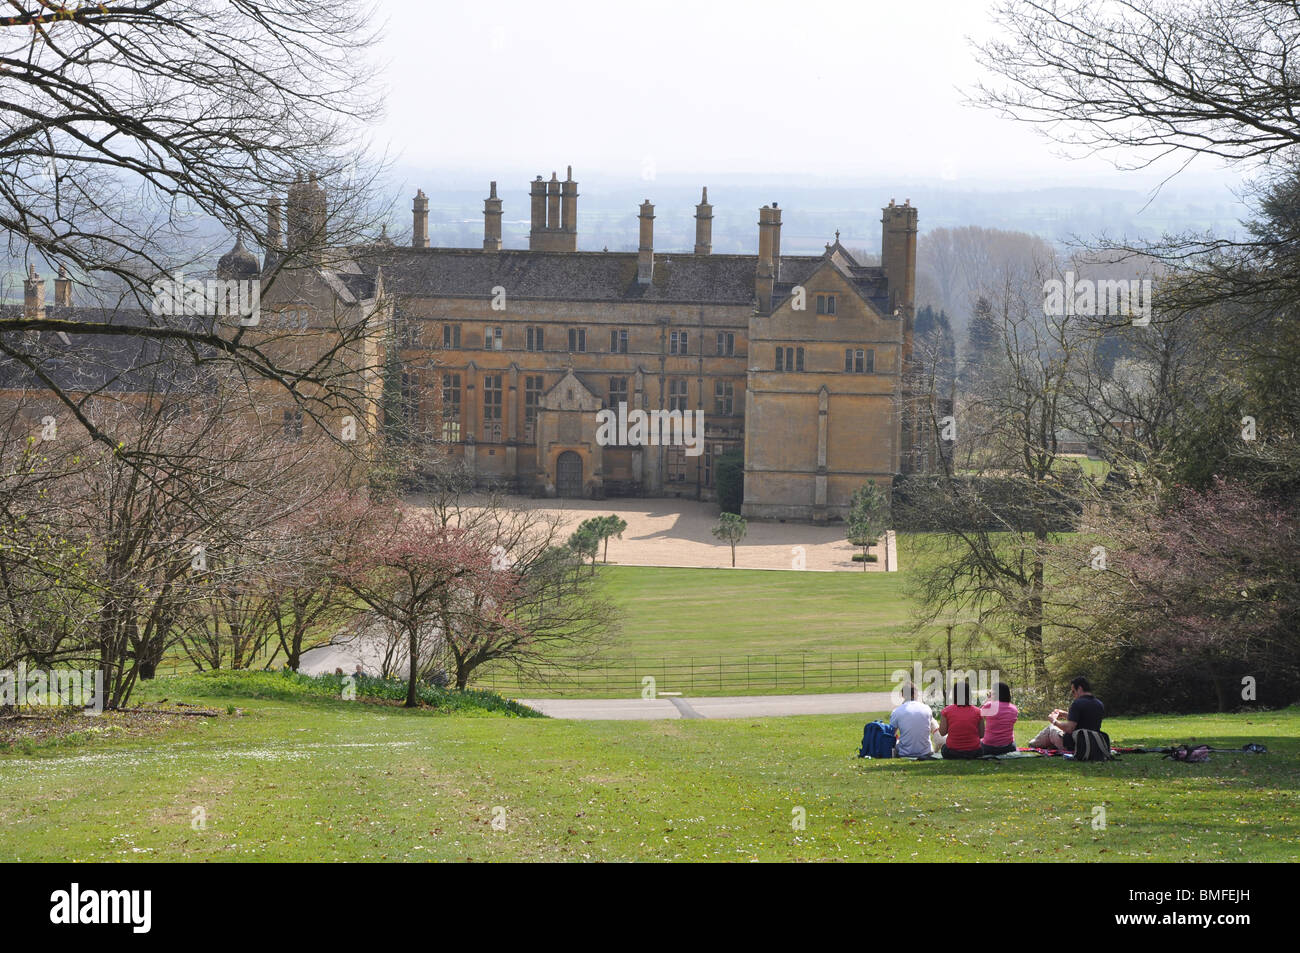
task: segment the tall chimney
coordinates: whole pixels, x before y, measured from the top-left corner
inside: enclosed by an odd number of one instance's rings
[[[553,171],[552,178],[547,184],[547,214],[546,227],[548,231],[557,231],[561,225],[561,185],[555,172]]]
[[[699,255],[711,255],[712,206],[708,202],[707,187],[703,187],[701,203],[696,206],[696,234],[694,254]]]
[[[72,308],[72,282],[67,272],[65,265],[60,264],[57,278],[54,283],[55,291],[55,307]]]
[[[283,245],[283,235],[281,221],[281,201],[277,195],[268,201],[266,206],[267,216],[267,233],[264,247],[268,255],[281,250]]]
[[[419,188],[413,202],[413,226],[412,247],[420,249],[429,247],[428,226],[428,200],[424,192]]]
[[[44,318],[45,300],[45,284],[36,271],[36,266],[32,263],[29,275],[24,283],[24,317],[30,319]]]
[[[564,232],[563,243],[565,250],[576,251],[577,226],[577,183],[572,178],[572,166],[567,166],[566,179],[561,185],[562,205],[562,219],[561,226]]]
[[[491,252],[499,252],[502,247],[502,200],[497,197],[497,183],[493,180],[490,184],[490,194],[484,204],[484,212],[485,226],[483,246],[484,251]]]
[[[322,260],[326,237],[327,212],[325,191],[318,183],[315,173],[311,173],[306,184],[299,177],[289,189],[287,215],[288,249],[309,261],[318,263]]]
[[[770,312],[774,288],[773,237],[775,227],[774,209],[768,206],[760,208],[759,231],[759,243],[755,281],[755,293],[758,303],[758,310],[763,313]]]
[[[775,282],[780,282],[781,260],[781,211],[775,201],[771,205],[773,226],[772,235],[773,278]]]
[[[531,184],[530,191],[531,207],[530,250],[542,250],[545,246],[544,234],[546,227],[546,185],[539,174]]]
[[[902,206],[897,206],[893,200],[882,211],[882,267],[886,277],[892,310],[899,310],[908,315],[914,305],[918,213],[907,198]]]
[[[648,285],[652,282],[654,269],[653,236],[654,207],[647,198],[640,207],[639,222],[639,240],[637,282],[642,285]]]

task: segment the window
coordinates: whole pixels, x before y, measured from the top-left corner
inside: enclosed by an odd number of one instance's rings
[[[667,449],[667,482],[684,482],[686,478],[686,469],[684,448],[679,446],[672,446]]]
[[[461,348],[461,327],[458,325],[443,325],[443,348]]]
[[[286,437],[297,439],[301,438],[303,434],[303,411],[300,409],[286,409],[283,413],[283,432]]]
[[[727,381],[716,381],[715,386],[715,397],[714,414],[722,416],[729,416],[733,414],[734,400],[734,383]]]
[[[703,486],[708,487],[714,486],[715,465],[718,457],[724,454],[726,447],[721,444],[706,444],[704,455]]]
[[[628,379],[625,377],[611,377],[609,380],[609,388],[608,407],[617,411],[620,402],[628,403]]]
[[[718,356],[733,356],[734,352],[735,336],[733,332],[717,332],[717,348],[716,352]]]
[[[674,378],[669,380],[669,411],[678,410],[683,412],[687,410],[687,381],[684,379],[678,379]]]
[[[543,376],[526,376],[524,392],[525,402],[524,427],[524,438],[527,443],[535,440],[535,426],[538,407],[543,390]]]
[[[625,329],[615,329],[610,332],[611,338],[610,353],[628,353],[628,331]]]
[[[461,438],[460,428],[461,396],[461,380],[459,374],[443,374],[442,406],[443,428],[443,439],[447,442],[459,442]]]
[[[484,377],[483,397],[484,439],[488,441],[501,441],[503,401],[502,374],[489,374]]]
[[[529,326],[526,332],[526,346],[528,351],[544,351],[544,329],[539,326]]]
[[[685,355],[689,353],[688,340],[688,332],[684,331],[672,331],[670,334],[670,354],[679,355]]]
[[[568,328],[568,335],[569,343],[568,350],[571,352],[586,352],[586,346],[585,329],[581,328]]]
[[[419,385],[418,374],[411,372],[402,372],[400,384],[400,403],[402,416],[407,436],[415,436],[419,426]]]
[[[836,315],[836,295],[831,294],[821,295],[817,295],[817,314]]]
[[[501,327],[487,327],[485,330],[485,344],[484,346],[486,350],[503,350],[503,333]]]
[[[800,347],[778,346],[776,352],[775,371],[804,371],[804,348]]]
[[[845,371],[852,373],[874,373],[874,349],[845,349]]]
[[[420,325],[417,321],[411,320],[403,322],[402,329],[401,347],[408,349],[413,349],[421,347],[422,330]]]

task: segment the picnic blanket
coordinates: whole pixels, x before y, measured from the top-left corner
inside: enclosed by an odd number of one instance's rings
[[[1059,757],[1073,761],[1073,753],[1054,748],[1034,747],[1021,746],[1015,751],[1000,755],[985,755],[975,759],[950,759],[954,760],[1006,760],[1024,758],[1049,757]],[[1111,746],[1112,755],[1135,754],[1167,754],[1174,751],[1173,747]],[[1267,754],[1267,747],[1261,744],[1249,743],[1237,749],[1210,747],[1208,751],[1222,753],[1238,753]],[[936,753],[929,756],[917,758],[901,758],[896,760],[923,761],[939,761],[944,760],[941,753]]]

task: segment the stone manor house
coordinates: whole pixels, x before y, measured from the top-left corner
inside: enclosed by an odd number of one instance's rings
[[[712,209],[705,189],[695,212],[696,240],[692,250],[655,248],[655,208],[647,199],[637,212],[638,252],[578,251],[578,190],[570,169],[565,179],[537,177],[531,184],[531,228],[527,250],[502,247],[502,204],[494,181],[485,202],[482,248],[430,248],[427,197],[415,195],[410,245],[400,247],[388,239],[331,253],[264,293],[264,306],[291,299],[303,304],[312,325],[321,314],[384,312],[385,346],[397,348],[407,428],[432,435],[481,482],[528,495],[571,497],[630,495],[713,498],[719,456],[735,449],[744,456],[744,516],[819,521],[844,516],[851,493],[870,478],[887,490],[894,476],[909,469],[913,451],[904,411],[914,309],[917,209],[891,200],[882,212],[882,265],[863,266],[835,239],[820,256],[781,254],[782,209],[773,203],[758,210],[756,255],[714,255],[711,244]],[[271,200],[263,263],[238,244],[218,268],[224,277],[263,276],[304,237],[325,226],[325,190],[311,181],[295,186],[287,198],[287,237],[281,234],[280,200]],[[682,446],[609,444],[597,439],[599,410],[704,411],[703,452],[690,456]]]

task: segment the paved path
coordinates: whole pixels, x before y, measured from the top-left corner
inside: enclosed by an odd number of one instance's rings
[[[563,539],[588,517],[613,513],[622,517],[629,524],[622,537],[609,540],[607,555],[603,548],[601,558],[617,565],[730,569],[731,548],[711,535],[718,520],[717,504],[681,499],[640,498],[541,500],[509,496],[510,504],[560,518]],[[736,566],[743,569],[863,572],[863,564],[851,561],[858,549],[847,542],[842,522],[820,527],[806,523],[750,520],[746,536],[736,549]],[[877,562],[865,564],[868,572],[885,570],[881,546],[876,546]],[[417,505],[428,499],[416,493],[408,499]],[[897,551],[892,552],[890,566],[897,567]]]
[[[693,718],[711,719],[744,718],[806,714],[885,713],[893,708],[890,692],[761,696],[705,697],[663,697],[652,699],[518,699],[522,703],[555,718],[582,720],[647,720]]]

